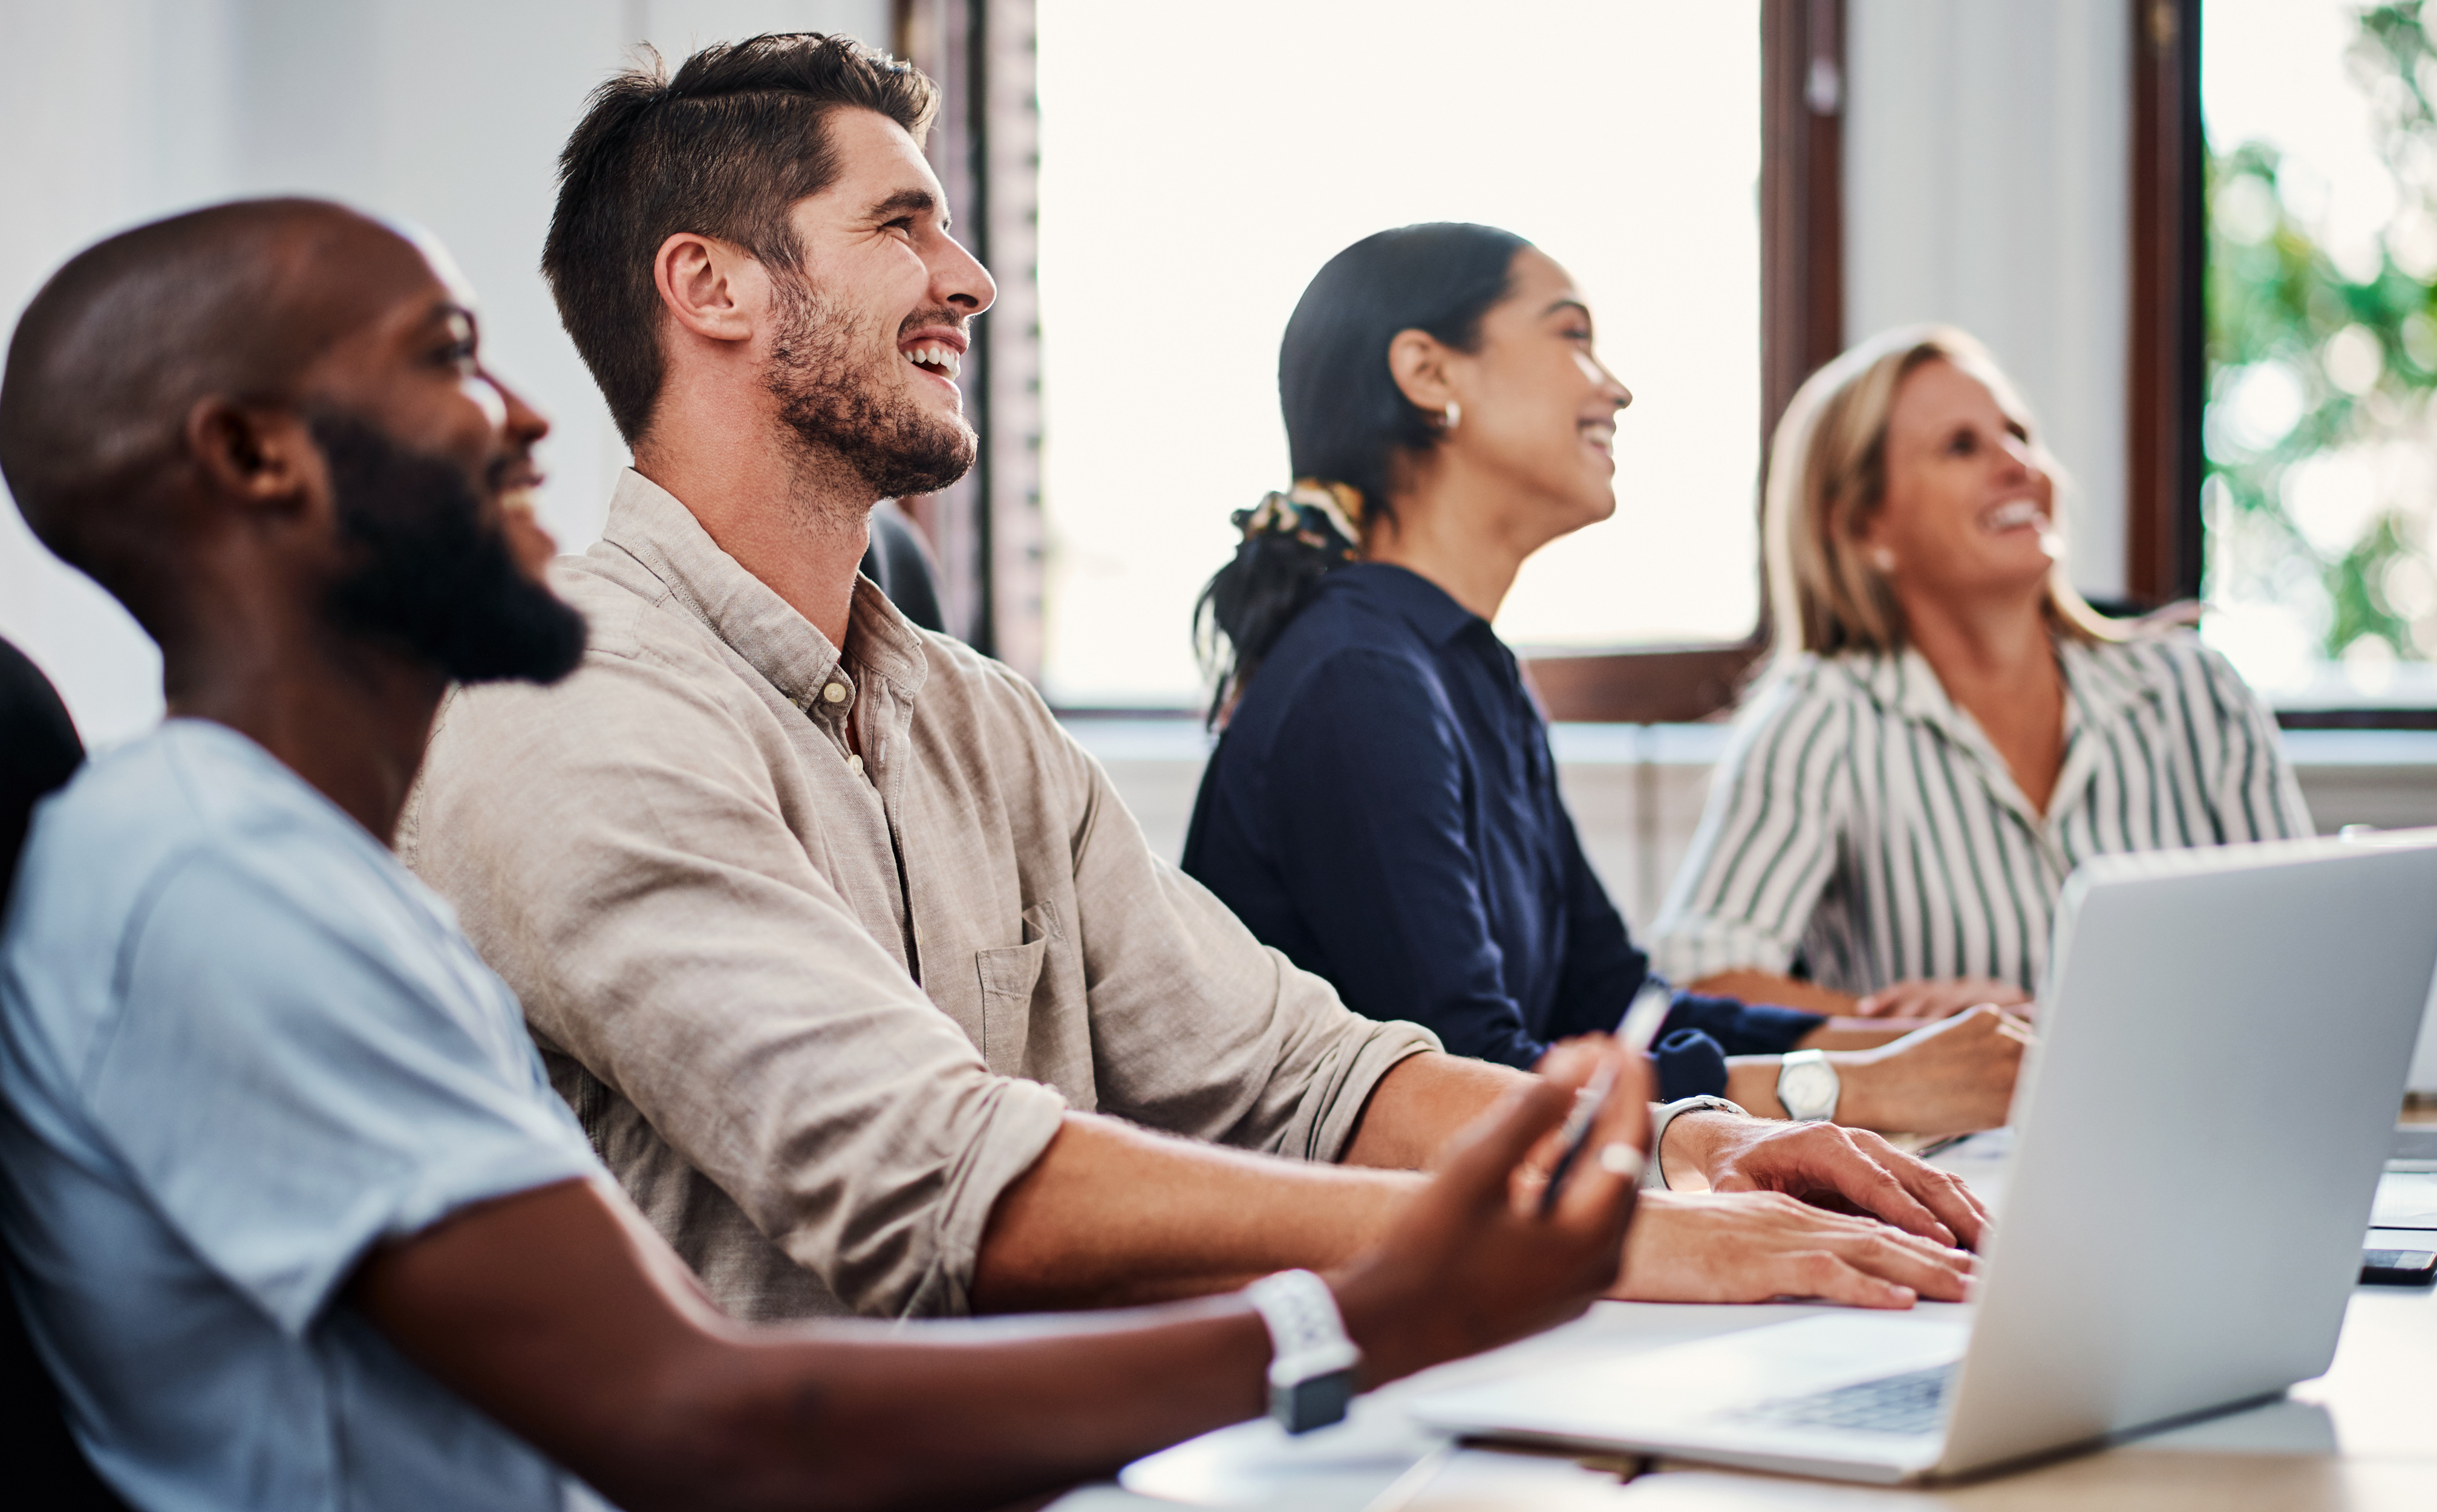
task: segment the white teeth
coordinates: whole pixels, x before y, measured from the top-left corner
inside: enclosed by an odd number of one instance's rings
[[[907,353],[908,360],[916,364],[940,369],[949,378],[956,378],[960,373],[960,356],[952,350],[940,345],[925,345],[911,349]]]
[[[535,515],[536,501],[535,491],[529,487],[517,487],[502,491],[499,496],[499,502],[504,514],[532,518]]]
[[[2036,526],[2044,523],[2044,515],[2036,502],[2025,500],[2016,500],[1998,506],[1984,515],[1984,527],[1992,532],[2000,532],[2025,526]]]

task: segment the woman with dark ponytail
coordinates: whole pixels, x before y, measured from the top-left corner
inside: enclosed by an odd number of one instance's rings
[[[1543,545],[1614,513],[1614,427],[1632,396],[1595,356],[1590,313],[1560,266],[1518,236],[1485,226],[1442,223],[1380,232],[1338,254],[1312,280],[1287,325],[1278,377],[1295,483],[1234,517],[1243,539],[1196,606],[1196,635],[1216,683],[1209,718],[1224,731],[1202,780],[1183,867],[1294,963],[1329,978],[1358,1012],[1426,1024],[1454,1051],[1528,1068],[1554,1039],[1615,1028],[1631,1001],[1658,983],[1587,862],[1556,785],[1545,723],[1491,624],[1523,561]],[[2002,1124],[2010,1096],[2016,1043],[1953,1019],[1923,1029],[1675,993],[1660,1044],[1661,1082],[1671,1097],[1725,1090],[1750,1111],[1780,1116],[1780,1053],[1825,1049],[1840,1123],[1941,1134]]]

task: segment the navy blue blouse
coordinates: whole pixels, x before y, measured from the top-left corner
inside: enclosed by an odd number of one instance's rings
[[[1515,658],[1487,624],[1426,579],[1400,567],[1359,562],[1330,572],[1258,668],[1204,771],[1183,858],[1184,870],[1211,889],[1264,941],[1333,984],[1350,1007],[1373,1018],[1415,1020],[1438,1032],[1449,1051],[1528,1068],[1556,1038],[1612,1029],[1649,976],[1648,963],[1587,862],[1557,787],[1545,722],[1522,682]],[[1680,994],[1665,1030],[1707,1029],[1729,1054],[1782,1052],[1822,1020],[1815,1014]]]

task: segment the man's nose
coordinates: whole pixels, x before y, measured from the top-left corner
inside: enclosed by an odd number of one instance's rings
[[[515,390],[486,369],[482,374],[482,378],[499,396],[505,409],[505,417],[502,428],[504,436],[529,446],[544,438],[551,431],[550,421],[534,408]]]
[[[988,271],[962,244],[952,237],[941,237],[938,243],[939,251],[931,260],[933,300],[969,316],[981,314],[995,302],[996,285]]]

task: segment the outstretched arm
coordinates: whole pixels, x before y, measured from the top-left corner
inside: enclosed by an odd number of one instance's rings
[[[1283,1267],[1323,1268],[1348,1260],[1377,1238],[1424,1184],[1417,1172],[1439,1164],[1446,1139],[1532,1078],[1504,1066],[1426,1052],[1401,1061],[1382,1078],[1364,1107],[1341,1166],[1279,1158],[1162,1135],[1110,1118],[1069,1113],[1046,1152],[1003,1194],[993,1211],[976,1263],[973,1295],[976,1311],[1013,1311],[1161,1301],[1231,1288]]]
[[[622,1197],[600,1184],[569,1181],[479,1205],[370,1257],[350,1296],[408,1356],[625,1507],[982,1505],[1074,1482],[1189,1435],[1259,1412],[1271,1343],[1259,1319],[1236,1296],[1148,1311],[1020,1325],[935,1325],[909,1331],[852,1323],[754,1330],[712,1310],[667,1247]],[[1551,1214],[1537,1201],[1560,1120],[1608,1049],[1584,1046],[1552,1056],[1549,1079],[1519,1085],[1451,1149],[1446,1170],[1417,1193],[1375,1252],[1328,1275],[1362,1359],[1364,1386],[1520,1336],[1578,1313],[1613,1280],[1633,1203],[1634,1158],[1579,1161]],[[1639,1151],[1647,1136],[1639,1068],[1623,1064],[1588,1148]]]
[[[1856,1015],[1856,1000],[1852,995],[1777,973],[1748,968],[1734,968],[1712,973],[1686,985],[1688,991],[1706,995],[1735,998],[1745,1002],[1773,1004],[1827,1014],[1832,1018]]]
[[[1072,1114],[1047,1152],[999,1201],[976,1266],[975,1307],[991,1311],[1100,1307],[1208,1293],[1285,1267],[1327,1270],[1376,1243],[1426,1186],[1411,1169],[1359,1169],[1359,1162],[1403,1168],[1442,1164],[1446,1138],[1528,1078],[1505,1068],[1435,1053],[1403,1060],[1375,1089],[1343,1166],[1277,1159],[1149,1134],[1109,1119]],[[1680,1185],[1741,1192],[1733,1199],[1651,1193],[1616,1295],[1633,1300],[1743,1302],[1802,1294],[1862,1306],[1908,1307],[1916,1296],[1960,1301],[1973,1261],[1950,1246],[1976,1243],[1985,1215],[1962,1184],[1865,1134],[1710,1113],[1674,1119],[1667,1132],[1664,1167]],[[1845,1214],[1873,1213],[1897,1228]]]
[[[1907,1020],[1886,1020],[1898,1032],[1881,1032],[1878,1045],[1869,1045],[1867,1030],[1844,1037],[1850,1047],[1838,1047],[1823,1034],[1806,1040],[1806,1046],[1825,1049],[1842,1082],[1842,1095],[1832,1116],[1837,1123],[1861,1129],[1936,1135],[1970,1133],[1999,1127],[2007,1120],[2022,1056],[2033,1038],[2027,1022],[1987,1005],[1924,1024]],[[1783,1061],[1778,1056],[1734,1057],[1728,1061],[1727,1098],[1754,1114],[1776,1119],[1786,1116],[1775,1091]]]

